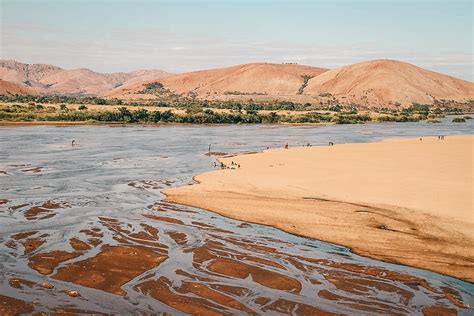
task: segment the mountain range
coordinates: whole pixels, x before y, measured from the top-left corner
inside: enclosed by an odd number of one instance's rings
[[[127,73],[99,73],[85,68],[68,70],[53,65],[41,64],[26,64],[11,60],[0,60],[0,94],[30,94],[34,95],[47,94],[79,94],[130,100],[159,100],[164,93],[210,100],[218,100],[293,101],[303,103],[324,103],[330,101],[369,107],[409,106],[413,103],[430,104],[437,100],[441,100],[464,103],[474,100],[474,83],[447,75],[427,70],[405,62],[385,59],[378,59],[331,69],[295,64],[256,63],[177,74],[172,74],[159,70],[140,70]],[[147,89],[150,84],[155,84],[154,89]]]

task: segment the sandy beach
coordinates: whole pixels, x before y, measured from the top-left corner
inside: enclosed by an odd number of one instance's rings
[[[167,200],[210,210],[232,218],[273,226],[288,232],[346,246],[359,254],[381,260],[423,268],[469,281],[474,282],[473,148],[474,136],[450,136],[441,141],[434,137],[388,140],[375,143],[272,149],[260,153],[219,159],[228,166],[233,162],[240,164],[241,168],[212,171],[194,177],[198,184],[165,190]]]

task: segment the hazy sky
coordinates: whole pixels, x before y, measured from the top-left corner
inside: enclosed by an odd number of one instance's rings
[[[1,57],[29,63],[49,63],[68,68],[85,67],[104,72],[125,71],[146,68],[162,69],[172,72],[179,72],[251,62],[292,62],[332,68],[350,63],[377,58],[389,58],[403,60],[430,69],[473,80],[473,8],[472,1],[447,0],[443,1],[414,0],[384,1],[335,0],[331,1],[236,0],[178,1],[174,0],[140,1],[111,1],[47,0],[41,1],[1,0]]]

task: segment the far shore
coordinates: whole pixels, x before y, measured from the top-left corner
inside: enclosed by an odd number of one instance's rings
[[[375,143],[359,144],[337,144],[333,146],[300,147],[287,149],[271,149],[258,154],[234,156],[218,159],[226,165],[239,164],[241,168],[212,171],[194,177],[198,184],[164,190],[168,201],[206,209],[236,219],[273,226],[291,233],[346,246],[358,254],[385,261],[423,268],[468,281],[474,283],[474,230],[473,161],[474,135],[445,137],[444,141],[434,137],[399,139],[390,139]]]
[[[127,122],[112,122],[90,121],[0,121],[0,127],[3,126],[65,126],[100,125],[132,126],[217,126],[236,125],[238,124],[222,123],[187,123],[165,122],[156,122],[158,123],[150,122],[137,122],[133,123]],[[329,123],[277,123],[271,124],[261,123],[257,123],[239,124],[242,125],[260,125],[278,126],[282,127],[287,126],[319,126],[334,125],[335,123],[327,122]]]

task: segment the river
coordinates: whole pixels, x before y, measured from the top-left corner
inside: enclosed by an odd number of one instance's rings
[[[305,144],[324,145],[328,143],[373,142],[384,138],[419,137],[434,135],[472,134],[474,120],[456,124],[446,117],[440,124],[416,123],[392,123],[355,125],[304,126],[231,125],[225,126],[109,126],[105,125],[60,127],[50,126],[0,127],[0,295],[30,303],[36,311],[94,312],[128,314],[167,312],[171,314],[188,313],[225,314],[310,314],[328,312],[354,314],[454,312],[469,314],[474,298],[474,286],[466,282],[424,270],[382,262],[359,256],[340,246],[291,235],[276,229],[229,219],[204,210],[162,202],[164,188],[191,184],[193,175],[214,169],[215,158],[206,156],[209,143],[212,151],[231,154],[263,150],[268,147],[299,146]]]

